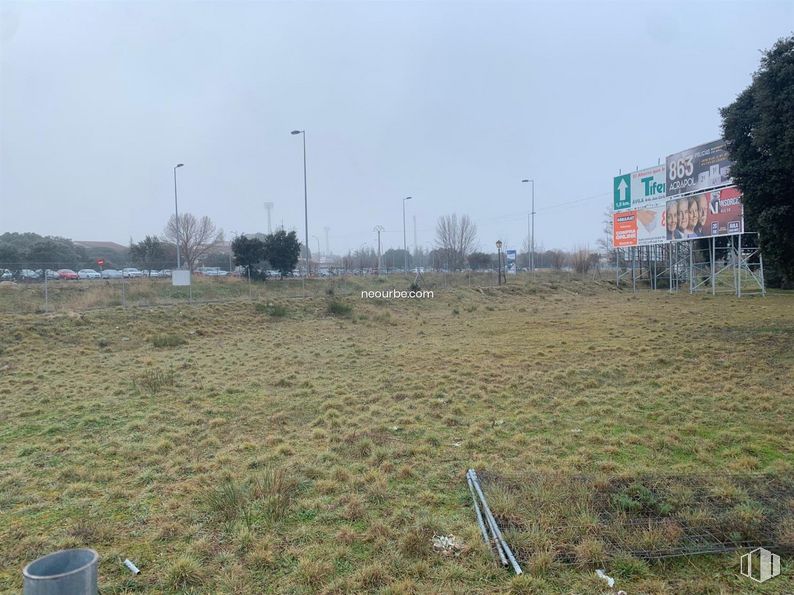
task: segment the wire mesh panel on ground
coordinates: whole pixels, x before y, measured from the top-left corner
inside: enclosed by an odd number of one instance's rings
[[[539,554],[557,563],[584,566],[601,563],[617,555],[628,555],[649,560],[700,554],[729,552],[741,549],[762,546],[781,554],[794,551],[794,474],[728,474],[630,475],[611,477],[538,473],[510,477],[484,471],[480,474],[483,487],[499,525],[508,529],[519,560],[525,564]]]

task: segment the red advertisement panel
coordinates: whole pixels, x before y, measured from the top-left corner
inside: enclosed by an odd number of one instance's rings
[[[613,246],[617,248],[622,247],[637,246],[637,210],[617,212],[613,214]]]

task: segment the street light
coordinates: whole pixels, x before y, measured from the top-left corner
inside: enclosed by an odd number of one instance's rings
[[[385,228],[380,225],[376,225],[373,231],[377,232],[378,240],[378,276],[380,276],[382,267],[381,256],[381,233]]]
[[[304,199],[305,221],[305,260],[306,272],[304,276],[304,298],[305,296],[305,279],[309,273],[309,250],[308,241],[309,237],[308,230],[308,217],[307,194],[307,181],[306,158],[306,135],[305,130],[293,130],[290,134],[295,135],[299,134],[303,136],[303,158],[304,180]]]
[[[407,249],[406,234],[405,211],[405,201],[413,199],[409,196],[402,199],[403,213],[403,224],[404,246],[404,273],[407,273]]]
[[[534,192],[535,186],[534,179],[523,179],[521,183],[530,183],[531,181],[532,187],[531,216],[531,233],[529,239],[531,244],[528,247],[530,251],[530,269],[534,278],[535,269],[534,248],[534,218],[535,214],[534,199]]]
[[[498,274],[498,285],[501,285],[502,281],[502,269],[501,252],[502,244],[501,240],[497,240],[496,245],[498,252],[498,268],[497,266]]]
[[[173,167],[174,179],[175,205],[176,240],[177,260],[177,270],[181,269],[180,252],[180,236],[179,223],[178,206],[177,179],[176,170],[179,168],[184,166],[184,164],[180,163]]]

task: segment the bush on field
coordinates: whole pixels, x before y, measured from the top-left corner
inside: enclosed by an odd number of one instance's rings
[[[176,347],[187,343],[186,339],[180,335],[172,334],[161,334],[153,337],[151,341],[155,348]]]
[[[164,370],[158,369],[153,369],[147,371],[132,378],[133,389],[138,392],[143,391],[153,396],[158,394],[162,389],[174,386],[175,382],[175,373],[173,369]]]
[[[268,303],[266,304],[262,303],[258,303],[254,306],[256,312],[260,314],[266,314],[272,317],[278,317],[276,318],[286,317],[288,313],[288,309],[284,306],[279,304]]]
[[[285,518],[298,491],[298,482],[283,469],[266,468],[255,477],[246,482],[238,482],[233,479],[227,479],[208,493],[206,499],[207,508],[216,521],[226,524],[231,524],[240,520],[250,529],[259,518],[271,522],[279,522]]]
[[[337,299],[332,299],[328,304],[327,309],[327,313],[333,316],[343,317],[347,317],[351,316],[353,310],[352,306]]]

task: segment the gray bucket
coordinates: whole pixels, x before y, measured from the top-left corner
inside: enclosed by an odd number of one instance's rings
[[[58,551],[42,557],[30,563],[23,569],[24,595],[97,595],[97,569],[99,557],[96,551],[86,548],[78,548]]]

